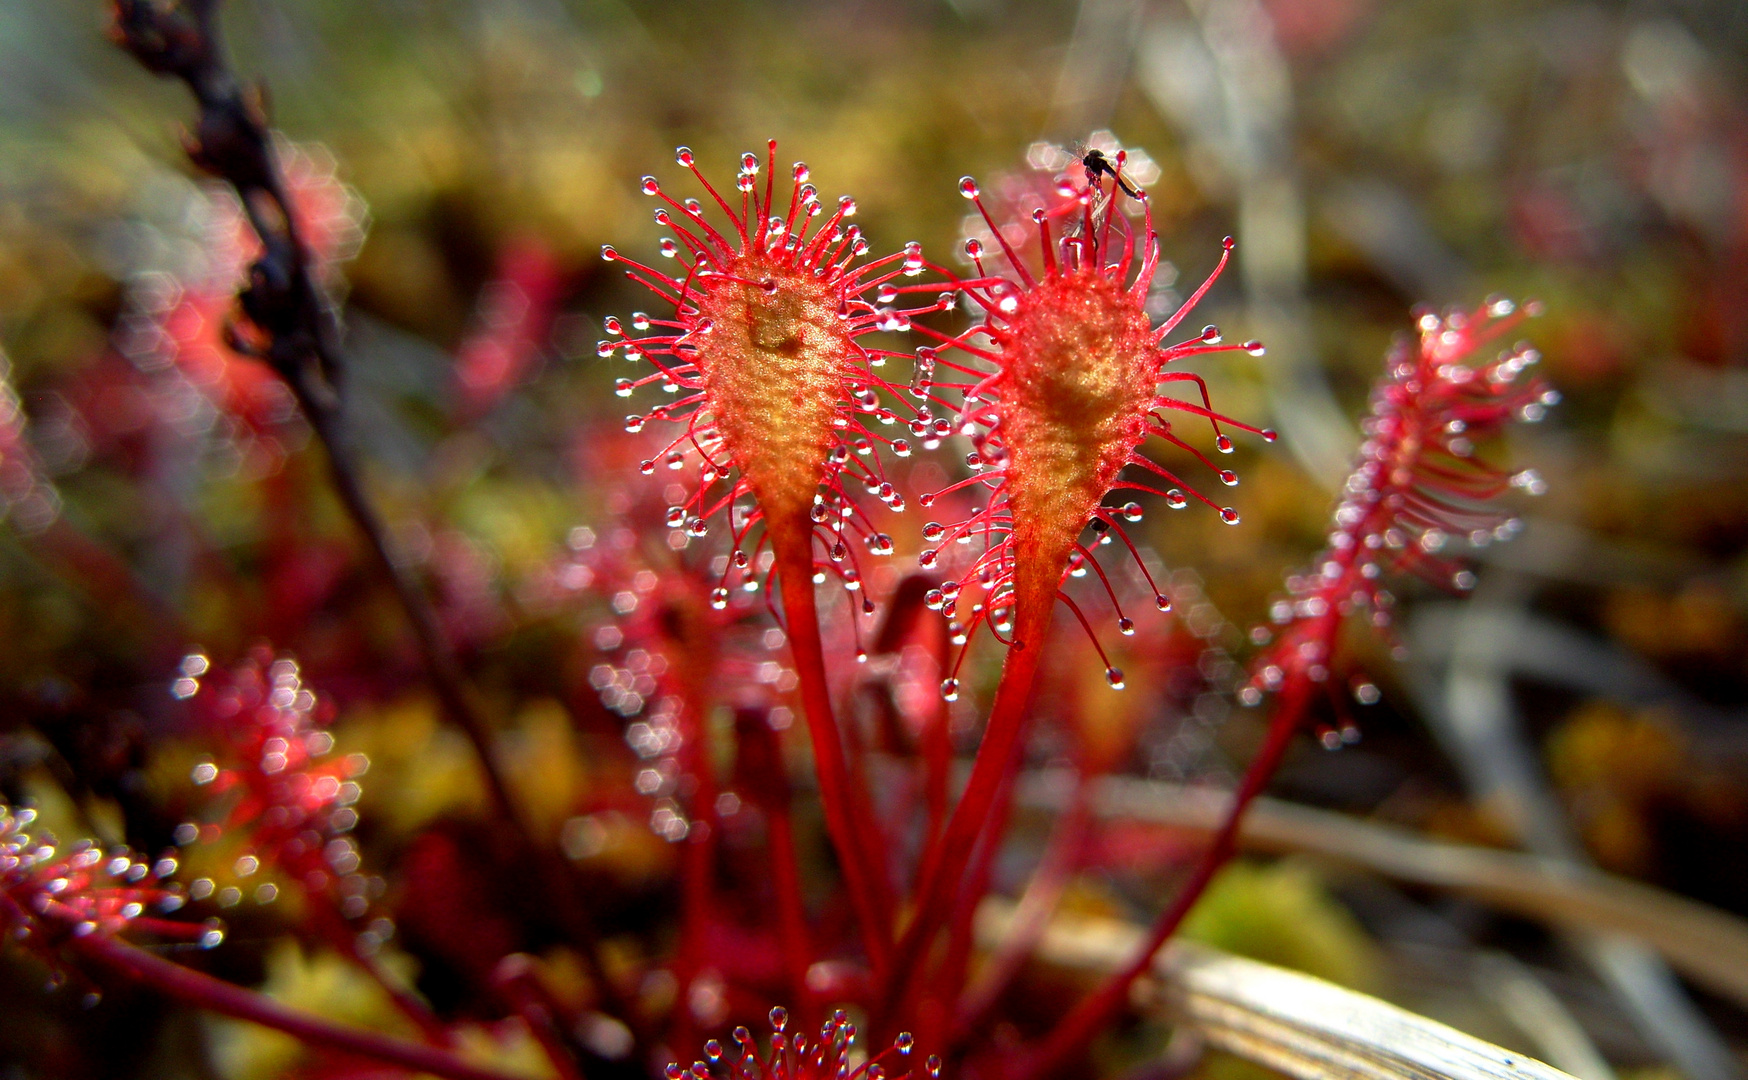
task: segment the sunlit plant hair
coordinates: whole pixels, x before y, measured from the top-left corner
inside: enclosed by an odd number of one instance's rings
[[[910,242],[898,253],[858,264],[870,247],[850,218],[857,206],[847,195],[827,214],[802,162],[793,165],[787,207],[780,212],[774,200],[775,140],[763,161],[744,153],[736,182],[738,209],[703,177],[687,147],[676,154],[726,218],[726,231],[711,223],[697,199],[673,199],[653,176],[643,178],[642,191],[660,201],[655,220],[672,231],[660,249],[682,265],[672,276],[606,248],[602,254],[672,307],[668,317],[632,316],[633,337],[613,318],[598,352],[649,364],[655,371],[616,381],[622,397],[654,385],[677,397],[625,421],[634,432],[653,419],[678,421],[682,431],[641,469],[647,473],[699,463],[694,493],[669,511],[668,524],[695,537],[706,535],[712,517],[730,507],[731,561],[712,603],[727,606],[729,575],[755,566],[760,547],[771,546],[828,820],[872,956],[879,957],[890,918],[889,886],[878,873],[880,843],[866,807],[853,789],[831,707],[819,641],[814,594],[816,539],[825,556],[823,563],[871,614],[855,549],[858,538],[874,555],[890,554],[893,545],[853,496],[860,486],[897,511],[905,501],[886,476],[878,446],[902,458],[913,451],[909,436],[880,433],[900,419],[881,397],[894,389],[877,370],[895,353],[858,340],[869,332],[907,329],[913,316],[952,307],[950,291],[917,310],[894,309],[898,278],[919,276],[926,269],[920,245]],[[951,431],[947,421],[913,407],[907,434],[931,444]],[[749,533],[762,521],[764,532],[748,551]]]

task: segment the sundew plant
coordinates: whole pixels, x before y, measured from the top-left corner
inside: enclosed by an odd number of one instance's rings
[[[1119,658],[1205,683],[1178,621],[1184,590],[1149,545],[1150,527],[1198,517],[1243,530],[1245,488],[1230,461],[1275,452],[1276,432],[1214,400],[1209,373],[1267,352],[1193,319],[1244,237],[1213,246],[1188,297],[1165,293],[1155,204],[1117,145],[1053,152],[991,197],[976,179],[942,176],[976,211],[961,258],[863,232],[853,197],[828,195],[833,162],[785,162],[776,141],[722,163],[687,148],[638,181],[663,237],[646,253],[634,222],[614,223],[605,264],[648,292],[647,311],[598,315],[605,334],[590,361],[624,420],[579,439],[592,497],[516,602],[557,613],[578,678],[573,716],[513,729],[474,664],[503,634],[462,574],[421,573],[415,532],[390,528],[359,461],[339,289],[364,216],[335,163],[272,132],[263,100],[227,68],[212,0],[117,0],[111,35],[149,70],[184,82],[199,106],[186,143],[217,207],[210,275],[137,287],[117,338],[143,373],[191,391],[234,432],[246,466],[272,477],[307,446],[386,596],[377,631],[406,639],[405,679],[430,688],[457,777],[479,793],[476,810],[383,839],[414,797],[367,800],[377,781],[417,790],[419,765],[378,767],[350,727],[370,671],[329,684],[273,639],[227,655],[200,647],[174,618],[155,624],[158,698],[175,726],[155,819],[126,822],[128,844],[48,835],[35,807],[0,805],[0,922],[6,948],[93,1009],[112,996],[152,995],[282,1036],[267,1060],[286,1075],[804,1080],[1073,1075],[1090,1069],[1099,1039],[1129,1021],[1134,987],[1233,854],[1244,813],[1299,741],[1335,750],[1364,733],[1351,708],[1380,698],[1353,641],[1389,638],[1399,592],[1472,589],[1464,548],[1511,537],[1515,501],[1544,487],[1536,473],[1502,468],[1500,435],[1555,402],[1520,334],[1534,307],[1492,297],[1472,308],[1407,313],[1362,420],[1364,438],[1316,558],[1284,573],[1278,602],[1256,616],[1246,673],[1217,692],[1267,727],[1211,840],[1186,857],[1128,956],[1101,981],[1028,1002],[1029,958],[1069,875],[1111,857],[1087,842],[1086,792],[1130,761],[1135,731],[1099,727],[1105,708],[1082,693],[1052,711],[1075,789],[1025,893],[1032,919],[1003,940],[980,935],[980,913],[1013,889],[1002,860],[1034,858],[1015,792],[1036,768],[1042,682],[1079,679],[1103,695],[1138,695]],[[528,309],[556,303],[531,256],[506,273],[525,284],[464,350],[470,425],[526,364]],[[324,956],[352,1005],[289,997],[271,975]],[[6,408],[5,482],[49,500],[15,405]],[[327,570],[319,554],[289,553],[282,590]],[[94,558],[65,523],[33,542]]]

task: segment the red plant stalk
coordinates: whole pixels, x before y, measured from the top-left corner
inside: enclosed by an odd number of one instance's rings
[[[167,857],[150,864],[123,850],[106,855],[90,842],[77,842],[62,852],[51,838],[29,832],[36,813],[0,805],[0,931],[36,952],[59,972],[65,952],[89,960],[187,1003],[282,1030],[307,1043],[359,1055],[458,1080],[509,1080],[503,1072],[475,1067],[445,1051],[392,1037],[341,1025],[283,1006],[270,998],[182,966],[121,940],[119,934],[133,928],[210,949],[223,940],[224,931],[216,919],[197,924],[154,917],[147,910],[176,911],[183,907],[184,893],[162,881],[177,870],[177,860]]]
[[[1394,597],[1381,585],[1385,568],[1410,571],[1442,587],[1463,591],[1473,586],[1474,575],[1439,554],[1454,533],[1476,546],[1514,535],[1518,523],[1489,503],[1513,487],[1539,494],[1543,485],[1534,472],[1507,473],[1474,457],[1475,442],[1496,435],[1512,420],[1538,421],[1559,395],[1534,379],[1519,383],[1519,376],[1540,358],[1533,348],[1521,342],[1489,362],[1473,363],[1474,354],[1536,312],[1494,298],[1472,313],[1420,314],[1418,349],[1404,340],[1390,355],[1363,428],[1365,437],[1326,547],[1310,575],[1289,581],[1297,600],[1277,605],[1276,621],[1287,624],[1240,695],[1245,704],[1258,704],[1266,691],[1278,693],[1265,742],[1244,773],[1222,825],[1132,961],[1091,996],[1078,1004],[1022,1063],[1019,1080],[1036,1080],[1060,1069],[1124,1008],[1133,982],[1150,968],[1155,953],[1174,934],[1221,868],[1232,858],[1245,811],[1265,788],[1320,695],[1333,698],[1338,714],[1345,712],[1330,679],[1336,643],[1347,618],[1365,609],[1379,628],[1389,626]],[[1326,726],[1319,736],[1332,749],[1353,736]],[[1360,683],[1361,698],[1375,700],[1376,688]]]
[[[525,1022],[561,1080],[585,1080],[567,1043],[565,1030],[574,1030],[575,1018],[556,998],[540,977],[535,959],[527,954],[516,953],[502,958],[494,972],[493,980],[499,993]]]
[[[671,469],[683,468],[693,451],[702,459],[695,495],[670,511],[669,524],[697,537],[708,533],[708,520],[728,508],[734,551],[730,573],[753,562],[742,546],[754,524],[762,520],[773,554],[828,826],[872,965],[883,970],[890,947],[892,897],[880,838],[862,790],[853,782],[832,707],[820,643],[814,586],[816,539],[848,591],[859,594],[862,577],[850,540],[862,539],[874,555],[890,554],[892,545],[845,490],[862,482],[894,510],[904,501],[884,475],[875,447],[882,442],[901,457],[911,452],[908,439],[889,439],[860,424],[863,412],[891,424],[898,417],[879,405],[878,389],[893,389],[875,370],[893,353],[867,348],[856,339],[868,331],[905,329],[913,315],[950,306],[951,295],[909,312],[874,306],[871,296],[887,303],[893,279],[923,272],[920,246],[852,268],[869,247],[856,226],[845,224],[856,205],[846,196],[818,230],[809,232],[823,210],[804,163],[795,163],[787,212],[778,214],[774,202],[775,141],[764,160],[743,154],[737,182],[739,213],[700,173],[688,148],[676,153],[731,224],[729,236],[711,224],[696,201],[677,202],[646,176],[641,190],[664,203],[655,218],[676,235],[661,242],[665,257],[687,256],[684,273],[671,276],[605,248],[602,255],[673,306],[672,318],[632,317],[643,336],[602,342],[598,352],[651,362],[656,373],[617,382],[622,397],[655,383],[679,397],[627,422],[628,430],[640,430],[649,419],[679,420],[684,429],[659,456]],[[930,417],[919,410],[912,430],[938,439]],[[727,606],[727,574],[714,602]],[[618,319],[608,319],[608,333],[623,337]],[[738,471],[726,491],[716,486]],[[757,175],[766,172],[761,199]],[[754,505],[735,506],[744,494]],[[641,467],[654,472],[655,457]]]
[[[679,752],[682,774],[689,778],[692,790],[686,799],[690,823],[682,851],[682,895],[681,936],[674,974],[680,991],[674,1038],[684,1046],[694,1042],[692,990],[706,959],[708,929],[716,906],[713,887],[715,856],[720,829],[716,808],[717,788],[708,739],[709,727],[705,720],[705,695],[700,683],[709,665],[682,664],[668,669],[678,691],[682,743]],[[689,590],[679,602],[681,609],[671,613],[684,638],[696,625],[683,608],[692,598]],[[696,642],[681,641],[681,654],[696,658],[709,655],[708,647]]]
[[[933,579],[921,574],[913,574],[900,583],[889,603],[885,626],[872,649],[873,653],[901,658],[910,646],[920,647],[933,663],[934,673],[929,685],[939,684],[951,664],[951,640],[948,627],[929,613],[924,599],[933,589]],[[926,714],[914,720],[916,745],[924,765],[922,793],[926,824],[919,866],[931,862],[947,819],[953,752],[950,729],[950,703],[937,694],[930,694]]]
[[[812,1015],[812,992],[806,979],[813,955],[802,896],[801,879],[790,812],[790,792],[775,731],[770,728],[766,710],[743,710],[736,717],[737,787],[765,816],[768,832],[768,852],[775,902],[779,944],[793,999],[804,1016]]]
[[[1164,414],[1183,411],[1212,423],[1222,453],[1233,448],[1222,423],[1273,436],[1212,412],[1201,378],[1168,365],[1199,353],[1242,349],[1258,355],[1261,344],[1223,345],[1213,326],[1192,342],[1171,346],[1160,344],[1211,287],[1219,268],[1165,324],[1154,328],[1145,307],[1159,253],[1148,203],[1145,231],[1137,237],[1113,204],[1122,183],[1120,156],[1108,191],[1096,175],[1066,180],[1055,208],[1034,210],[1044,271],[1035,278],[988,215],[972,178],[961,180],[961,193],[976,204],[1002,248],[1013,278],[986,273],[979,240],[965,246],[980,275],[957,284],[984,312],[983,321],[954,337],[915,327],[943,344],[918,362],[945,366],[976,381],[945,385],[964,392],[960,430],[977,441],[976,476],[944,490],[980,484],[991,489],[989,505],[951,527],[930,522],[923,534],[931,543],[982,538],[987,547],[969,570],[930,598],[950,618],[971,586],[980,585],[987,597],[971,606],[967,637],[985,624],[1010,648],[972,773],[931,861],[921,870],[913,920],[901,939],[877,1015],[887,1027],[905,1021],[898,1014],[922,977],[920,960],[951,911],[950,899],[984,830],[996,824],[993,803],[1016,762],[1042,648],[1059,597],[1091,633],[1085,614],[1059,589],[1077,558],[1097,569],[1125,635],[1134,629],[1080,537],[1090,522],[1127,538],[1115,509],[1100,506],[1107,493],[1121,489],[1156,491],[1151,485],[1119,477],[1129,465],[1180,484],[1174,475],[1137,452],[1141,442],[1154,435],[1212,464],[1174,433]],[[1160,493],[1174,509],[1188,504],[1188,492],[1234,525],[1239,517],[1186,486]],[[1161,382],[1196,383],[1204,402],[1200,405],[1159,393]],[[927,568],[941,559],[940,548],[923,551],[920,561]],[[1123,674],[1106,661],[1107,680],[1120,690]],[[1052,218],[1067,224],[1059,243],[1051,237]],[[945,359],[950,348],[985,366]],[[950,673],[942,693],[955,698],[958,678]],[[1121,514],[1137,521],[1141,509],[1131,504]],[[1225,484],[1238,482],[1230,470],[1216,470]],[[1156,587],[1156,604],[1164,611],[1170,604]],[[918,500],[930,506],[941,491]]]
[[[964,991],[954,1012],[954,1023],[949,1046],[958,1047],[986,1025],[1004,993],[1018,975],[1049,924],[1049,920],[1078,867],[1093,822],[1087,778],[1084,774],[1076,776],[1071,804],[1055,823],[1042,860],[1034,871],[1017,906],[1007,935],[985,964],[977,983]]]
[[[133,981],[200,1008],[282,1031],[310,1046],[368,1058],[454,1080],[520,1080],[512,1074],[474,1065],[448,1051],[341,1024],[286,1006],[266,996],[185,967],[107,935],[96,933],[72,939],[69,947],[82,957],[129,977]]]

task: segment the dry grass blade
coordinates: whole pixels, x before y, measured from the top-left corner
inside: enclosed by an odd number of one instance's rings
[[[1143,1002],[1194,1028],[1209,1044],[1301,1080],[1573,1080],[1567,1073],[1375,999],[1308,976],[1183,942],[1170,945],[1155,962],[1156,979],[1137,988]],[[1113,920],[1059,917],[1039,941],[1038,958],[1064,966],[1102,972],[1119,967],[1143,938],[1141,929]],[[987,945],[1004,937],[1014,910],[1010,902],[990,900],[979,911],[978,934]]]
[[[1401,881],[1459,892],[1506,911],[1567,929],[1614,932],[1642,940],[1689,978],[1748,1008],[1748,924],[1732,915],[1637,882],[1527,854],[1425,839],[1405,830],[1263,797],[1251,809],[1239,840],[1245,849],[1279,853],[1306,853],[1330,863],[1368,870]],[[1100,817],[1137,820],[1198,832],[1212,832],[1225,813],[1226,795],[1153,781],[1108,777],[1097,782],[1091,800]],[[1026,784],[1020,796],[1025,805],[1053,808],[1067,788],[1039,775]]]

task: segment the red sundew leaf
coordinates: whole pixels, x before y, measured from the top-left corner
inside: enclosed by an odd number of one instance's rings
[[[118,935],[135,926],[168,938],[194,941],[211,948],[223,940],[224,931],[217,919],[200,924],[174,922],[158,916],[182,909],[187,893],[166,880],[178,870],[175,857],[145,860],[122,848],[106,853],[92,841],[82,840],[62,849],[51,835],[31,831],[36,817],[34,810],[0,805],[0,933],[37,954],[56,971],[61,970],[60,946],[70,938],[94,934]]]
[[[857,1032],[844,1011],[838,1009],[822,1026],[816,1039],[802,1031],[788,1031],[789,1010],[777,1005],[768,1014],[772,1030],[767,1052],[762,1052],[750,1030],[742,1025],[732,1032],[732,1046],[713,1039],[704,1046],[706,1060],[694,1062],[689,1070],[673,1062],[664,1069],[667,1080],[711,1080],[713,1068],[722,1070],[733,1080],[939,1080],[941,1060],[932,1054],[919,1068],[911,1059],[916,1040],[908,1033],[899,1033],[890,1045],[858,1065],[851,1066]]]
[[[1169,365],[1206,351],[1262,351],[1258,343],[1224,344],[1213,326],[1181,345],[1160,345],[1211,287],[1228,257],[1172,317],[1155,327],[1146,307],[1159,255],[1149,202],[1124,177],[1125,154],[1109,159],[1088,150],[1085,165],[1076,159],[1030,214],[1042,261],[1036,276],[984,206],[980,187],[967,176],[960,192],[975,204],[1006,257],[1011,277],[986,269],[980,240],[966,242],[977,275],[956,283],[983,313],[983,320],[954,337],[919,328],[942,343],[930,359],[959,373],[965,381],[937,385],[961,392],[959,428],[978,448],[968,460],[976,475],[918,500],[925,507],[956,488],[968,488],[989,501],[955,523],[927,525],[924,539],[943,545],[968,539],[979,555],[930,601],[951,619],[968,607],[961,632],[967,637],[986,624],[1003,642],[1012,641],[1026,607],[1045,617],[1065,575],[1079,566],[1097,575],[1117,610],[1120,633],[1134,627],[1081,535],[1090,525],[1100,538],[1109,533],[1134,552],[1123,522],[1140,520],[1141,505],[1102,506],[1116,490],[1154,492],[1175,510],[1199,499],[1232,525],[1240,518],[1138,452],[1143,441],[1155,436],[1190,453],[1230,486],[1238,480],[1176,434],[1166,415],[1178,411],[1211,424],[1219,452],[1233,449],[1222,424],[1274,436],[1214,412],[1201,379]],[[1146,214],[1139,234],[1114,206],[1125,195],[1139,201]],[[1163,394],[1162,385],[1192,382],[1200,401]],[[943,547],[923,551],[924,567],[938,564]],[[1124,677],[1106,661],[1107,679],[1120,689]],[[1092,631],[1080,609],[1063,595],[1074,615]],[[942,692],[956,695],[957,678],[948,677]],[[1156,605],[1163,611],[1170,605],[1155,585]],[[966,354],[962,362],[942,358],[951,349]]]
[[[1497,435],[1514,421],[1537,422],[1559,396],[1539,379],[1524,376],[1540,355],[1522,341],[1485,360],[1478,354],[1540,309],[1494,298],[1472,312],[1420,313],[1418,341],[1401,340],[1386,359],[1386,372],[1373,389],[1370,414],[1361,425],[1365,438],[1335,514],[1327,545],[1306,574],[1288,579],[1288,597],[1276,601],[1270,614],[1279,631],[1257,628],[1253,637],[1274,640],[1255,665],[1251,681],[1240,691],[1243,703],[1254,704],[1293,677],[1328,683],[1337,635],[1344,620],[1363,611],[1380,630],[1392,624],[1393,598],[1387,576],[1407,572],[1458,593],[1471,588],[1475,576],[1445,550],[1462,541],[1476,547],[1510,538],[1518,529],[1518,521],[1497,502],[1513,488],[1538,495],[1545,486],[1533,470],[1511,473],[1477,458],[1476,445]],[[1356,730],[1323,730],[1322,741],[1332,748],[1357,736]],[[1363,704],[1375,700],[1376,688],[1362,681],[1354,689]]]

